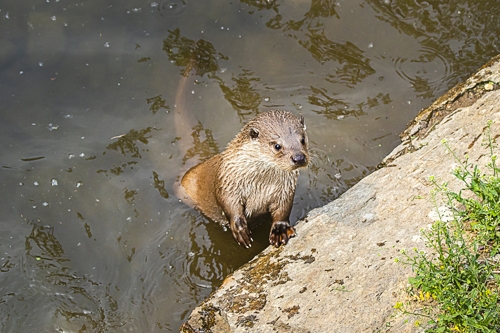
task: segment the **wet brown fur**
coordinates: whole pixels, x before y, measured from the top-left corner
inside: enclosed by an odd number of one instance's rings
[[[287,111],[273,110],[259,115],[247,123],[222,153],[218,154],[188,170],[183,177],[177,191],[178,197],[213,220],[222,223],[229,223],[233,236],[241,244],[249,248],[252,241],[248,221],[263,214],[270,214],[272,221],[270,236],[270,242],[277,247],[288,242],[289,238],[295,236],[295,232],[289,223],[289,216],[292,208],[294,195],[300,168],[307,166],[309,160],[307,135],[303,117],[298,117]]]

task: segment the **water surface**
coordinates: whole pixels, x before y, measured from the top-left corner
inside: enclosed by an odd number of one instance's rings
[[[192,155],[204,158],[222,149],[247,121],[261,111],[278,108],[304,114],[315,160],[300,178],[291,219],[294,223],[311,209],[331,201],[370,172],[399,142],[398,135],[419,111],[498,52],[500,29],[498,14],[500,2],[451,1],[297,0],[285,1],[143,1],[3,0],[0,4],[0,211],[0,327],[2,332],[176,332],[191,310],[221,283],[223,278],[268,246],[269,225],[263,224],[253,231],[255,242],[250,250],[239,247],[230,234],[181,203],[174,196],[172,186],[187,157],[178,150],[178,136],[172,119],[176,110],[176,93],[183,74],[188,76],[183,108],[189,109],[200,122],[194,131]]]

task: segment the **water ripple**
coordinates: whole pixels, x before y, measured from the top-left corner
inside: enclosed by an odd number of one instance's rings
[[[158,12],[159,10],[161,16],[166,17],[174,17],[179,16],[185,11],[187,3],[183,0],[163,0],[158,3]]]
[[[411,58],[403,57],[397,57],[393,59],[395,71],[399,77],[412,85],[421,98],[432,98],[435,93],[447,88],[448,83],[453,75],[453,70],[452,65],[449,60],[442,55],[437,49],[428,46],[424,46],[419,50]]]

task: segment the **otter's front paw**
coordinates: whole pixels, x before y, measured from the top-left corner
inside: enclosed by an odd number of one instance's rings
[[[276,247],[279,247],[281,244],[286,245],[289,239],[296,236],[296,234],[294,229],[288,222],[281,221],[273,223],[270,234],[269,238],[270,243]]]
[[[233,236],[238,243],[239,245],[243,245],[247,248],[251,247],[251,244],[253,240],[251,237],[251,233],[247,225],[246,219],[239,217],[234,220],[230,225],[230,226]]]

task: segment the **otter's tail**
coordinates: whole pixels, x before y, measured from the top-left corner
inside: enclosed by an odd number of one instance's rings
[[[181,153],[181,156],[185,156],[186,152],[192,146],[191,137],[194,126],[198,123],[192,112],[189,112],[186,101],[186,97],[189,84],[193,84],[189,74],[193,66],[191,63],[185,69],[179,82],[175,97],[174,114],[174,121],[176,130],[177,144]]]

